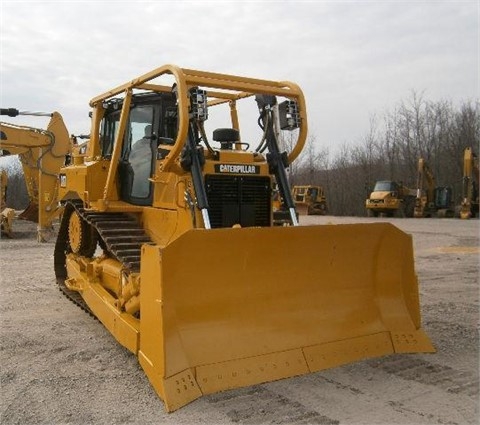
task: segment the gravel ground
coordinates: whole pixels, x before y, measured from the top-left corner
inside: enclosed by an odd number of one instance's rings
[[[419,277],[423,325],[438,351],[434,354],[394,355],[352,364],[303,376],[202,397],[174,413],[165,413],[162,401],[156,395],[140,367],[135,356],[117,344],[101,324],[67,300],[56,287],[53,269],[53,241],[40,245],[35,238],[35,225],[18,220],[14,223],[15,239],[0,239],[1,398],[0,421],[4,424],[239,424],[479,424],[479,221],[452,219],[388,219],[401,229],[413,235],[417,273]],[[326,217],[301,217],[301,224],[371,222],[377,219]]]

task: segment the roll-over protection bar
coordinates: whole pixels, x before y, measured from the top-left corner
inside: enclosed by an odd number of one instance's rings
[[[299,111],[300,122],[297,142],[291,152],[288,153],[288,163],[293,162],[300,154],[305,144],[307,133],[307,125],[306,106],[303,92],[297,84],[287,81],[273,81],[181,68],[175,65],[167,64],[93,98],[90,102],[90,107],[95,107],[101,102],[123,93],[131,93],[133,89],[147,90],[157,92],[170,92],[173,87],[156,84],[151,81],[168,73],[174,77],[177,91],[179,127],[177,137],[171,151],[162,164],[163,170],[168,171],[176,158],[179,156],[187,137],[189,122],[189,89],[193,87],[201,87],[207,91],[208,101],[208,107],[228,102],[230,105],[233,128],[237,123],[235,101],[258,94],[265,94],[284,97],[297,102]],[[94,132],[92,139],[93,144],[98,144],[98,135]]]

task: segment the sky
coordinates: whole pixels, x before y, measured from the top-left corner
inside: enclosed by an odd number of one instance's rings
[[[273,80],[288,80],[299,84],[305,94],[310,136],[314,138],[317,147],[333,150],[346,143],[360,143],[369,130],[371,117],[393,109],[400,101],[409,99],[414,90],[430,101],[451,100],[454,104],[479,100],[479,43],[480,1],[370,1],[366,0],[348,1],[233,1],[101,1],[44,1],[0,0],[0,106],[32,111],[60,111],[71,134],[89,133],[88,104],[91,98],[165,64],[175,64],[181,67]],[[15,118],[0,117],[2,121],[45,128],[47,122],[44,118],[19,116]]]

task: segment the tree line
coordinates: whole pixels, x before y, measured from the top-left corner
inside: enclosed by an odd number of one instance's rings
[[[423,158],[433,172],[437,186],[447,186],[452,187],[455,205],[460,204],[462,194],[463,156],[466,147],[472,147],[477,155],[480,142],[480,105],[478,101],[462,101],[458,107],[448,100],[432,101],[427,100],[417,93],[413,92],[409,99],[399,102],[394,109],[371,117],[368,130],[358,143],[344,143],[337,152],[333,153],[329,148],[317,149],[315,143],[315,136],[310,135],[307,146],[298,162],[290,167],[290,181],[292,185],[301,184],[321,185],[325,188],[329,214],[361,216],[366,215],[365,201],[377,180],[391,180],[399,182],[414,190],[417,185],[417,166],[419,158]]]
[[[422,95],[413,92],[409,99],[401,101],[391,110],[371,117],[368,131],[360,140],[344,143],[335,153],[329,148],[318,148],[315,135],[311,134],[308,139],[307,145],[299,159],[291,165],[288,171],[291,185],[302,184],[322,185],[326,192],[329,215],[365,216],[365,201],[377,180],[392,180],[400,182],[411,188],[416,188],[417,168],[418,159],[422,157],[433,172],[438,186],[452,186],[456,205],[460,203],[462,193],[463,155],[465,147],[472,147],[477,154],[480,141],[480,102],[464,101],[457,107],[450,100],[431,101],[424,99]],[[29,202],[20,162],[16,159],[0,167],[7,169],[8,177],[7,206],[18,210],[25,208]]]

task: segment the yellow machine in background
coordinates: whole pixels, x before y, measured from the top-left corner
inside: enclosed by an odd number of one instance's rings
[[[434,175],[431,169],[427,163],[423,158],[419,158],[417,170],[417,193],[415,201],[414,218],[433,217],[454,217],[454,207],[451,187],[437,187]]]
[[[8,176],[5,170],[0,170],[0,208],[1,230],[1,235],[6,236],[10,238],[12,237],[13,229],[12,231],[14,216],[15,218],[15,210],[11,208],[6,207],[7,194],[8,180]]]
[[[292,194],[295,204],[295,206],[299,215],[325,215],[327,212],[326,196],[322,186],[308,185],[295,185],[292,190]]]
[[[272,200],[273,222],[274,226],[288,226],[292,225],[291,213],[284,203],[278,186],[274,183],[272,190]],[[296,209],[295,215],[298,223],[299,217],[298,209]]]
[[[408,217],[413,217],[416,193],[415,190],[410,189],[400,183],[393,181],[377,181],[373,190],[365,204],[367,210],[367,214],[374,217],[383,216],[391,217],[395,216]]]
[[[421,327],[418,284],[415,273],[411,237],[389,223],[312,226],[299,226],[285,168],[299,156],[307,137],[307,118],[304,96],[297,84],[194,70],[167,64],[92,99],[92,129],[87,151],[60,171],[60,195],[65,208],[54,252],[55,272],[60,289],[75,302],[90,310],[123,346],[133,352],[169,412],[205,394],[303,374],[359,360],[394,353],[435,351]],[[272,203],[276,184],[293,226],[274,226]],[[258,136],[246,136],[242,129],[251,129],[250,121],[239,113],[251,105],[260,116]],[[291,152],[281,152],[278,139],[286,132],[293,132],[297,141]],[[207,119],[222,125],[210,132]]]
[[[478,217],[479,211],[479,183],[480,177],[478,157],[473,151],[471,147],[467,147],[464,151],[463,182],[462,189],[462,200],[460,210],[460,218],[465,219],[474,217]]]
[[[71,140],[62,118],[58,112],[48,113],[20,112],[15,108],[0,109],[0,115],[7,115],[13,117],[20,115],[51,116],[50,120],[46,130],[42,129],[1,122],[1,135],[0,144],[1,156],[18,155],[21,163],[30,202],[27,208],[18,217],[38,223],[37,238],[41,243],[48,239],[52,226],[53,220],[58,217],[61,210],[58,203],[58,188],[59,184],[58,173],[61,167],[65,165],[66,157],[71,154]]]

